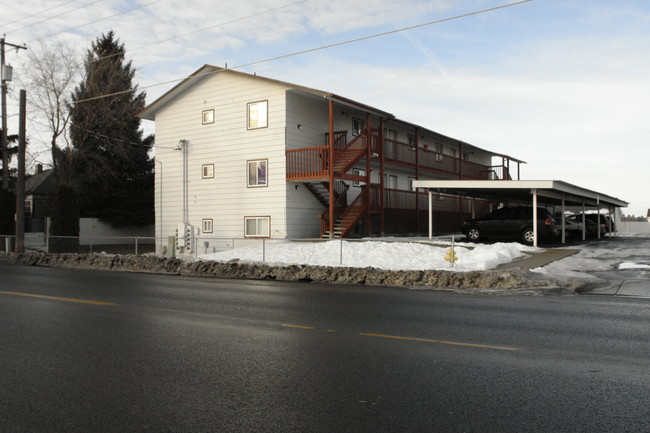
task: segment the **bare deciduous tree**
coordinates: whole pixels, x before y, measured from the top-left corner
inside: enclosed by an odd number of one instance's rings
[[[57,169],[57,162],[62,154],[59,139],[63,139],[66,148],[68,147],[67,130],[69,124],[71,113],[70,107],[71,95],[75,85],[81,79],[81,66],[80,57],[73,48],[60,42],[56,42],[48,45],[42,42],[39,46],[30,48],[22,79],[28,90],[29,102],[46,120],[51,134],[49,143],[53,167]]]

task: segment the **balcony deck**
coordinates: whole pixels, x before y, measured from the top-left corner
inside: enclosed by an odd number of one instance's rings
[[[415,170],[429,174],[439,174],[454,179],[491,180],[510,179],[507,168],[503,166],[487,166],[430,150],[424,147],[418,147],[416,155],[416,149],[408,144],[393,140],[385,139],[383,148],[384,164]],[[330,155],[328,146],[295,149],[286,151],[287,172],[285,177],[289,181],[325,180],[329,178],[329,161]],[[379,141],[375,135],[372,141],[372,149],[373,161],[378,161],[382,149],[379,148]],[[346,173],[335,173],[335,177],[344,177]],[[335,152],[335,160],[340,149],[336,147]]]

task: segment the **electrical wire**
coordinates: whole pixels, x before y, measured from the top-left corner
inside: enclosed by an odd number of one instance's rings
[[[194,34],[220,27],[237,22],[243,21],[247,19],[263,15],[296,5],[310,1],[311,0],[301,0],[273,8],[260,12],[242,17],[237,18],[217,24],[195,30],[172,37],[151,43],[128,49],[131,52],[159,44],[182,38]],[[97,60],[101,60],[123,54],[127,51],[122,51],[98,58]]]
[[[144,4],[134,8],[128,9],[124,11],[105,17],[92,21],[85,23],[81,25],[70,28],[45,36],[28,41],[27,44],[51,37],[56,35],[78,29],[86,26],[92,24],[122,15],[129,13],[133,11],[141,9],[162,1],[164,0],[154,0],[154,1]]]
[[[296,56],[354,43],[424,27],[451,21],[469,17],[531,2],[536,0],[521,0],[515,2],[454,16],[419,24],[365,36],[335,43],[308,49],[260,60],[231,67],[227,70],[233,70]],[[116,96],[137,91],[175,83],[179,83],[187,79],[187,77],[183,77],[140,87],[98,96],[72,101],[74,103],[81,103],[101,99],[112,96]],[[216,71],[206,72],[200,76],[203,76],[220,73],[225,70],[215,70]]]
[[[1,24],[1,25],[5,25],[14,24],[29,18],[33,17],[60,7],[79,0],[70,0],[65,2],[51,7],[47,9],[42,10],[12,21],[13,20],[6,21]]]
[[[96,0],[94,1],[75,8],[74,9],[70,9],[57,15],[52,16],[30,24],[28,24],[18,28],[10,30],[11,31],[7,33],[15,32],[22,29],[34,26],[53,19],[81,9],[85,8],[94,4],[103,1],[101,0]]]
[[[69,122],[69,126],[80,130],[84,132],[96,136],[94,137],[102,138],[110,140],[114,142],[118,142],[136,147],[141,147],[152,148],[154,147],[143,144],[108,136],[82,127]],[[31,123],[39,125],[46,128],[49,128],[49,125],[37,120],[32,118],[28,118]],[[172,147],[165,147],[155,146],[159,148],[170,149],[175,149]],[[39,132],[38,134],[44,144],[45,142]]]

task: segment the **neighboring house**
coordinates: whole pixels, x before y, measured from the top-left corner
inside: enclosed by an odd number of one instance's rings
[[[36,173],[28,177],[25,182],[25,232],[45,232],[45,223],[46,217],[50,216],[50,200],[56,190],[57,184],[56,177],[52,169],[43,170],[43,166],[38,163]]]
[[[181,232],[204,238],[245,237],[295,238],[351,236],[357,234],[401,234],[426,232],[427,194],[415,192],[411,185],[413,179],[507,179],[518,178],[520,161],[505,155],[497,154],[401,120],[382,110],[327,92],[254,75],[205,65],[139,113],[141,118],[155,121],[156,147],[156,234],[160,245],[167,243],[167,238]],[[434,207],[441,216],[438,232],[456,231],[465,216],[488,210],[489,202],[438,194]]]

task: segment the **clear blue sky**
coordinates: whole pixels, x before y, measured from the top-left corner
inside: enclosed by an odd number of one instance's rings
[[[560,179],[631,202],[625,213],[645,214],[650,205],[650,196],[646,191],[650,182],[650,121],[650,81],[646,75],[650,69],[650,3],[646,0],[535,0],[526,3],[398,33],[242,68],[241,70],[334,92],[388,111],[398,117],[485,148],[527,161],[521,172],[524,179]],[[3,11],[0,28],[10,42],[34,46],[40,37],[45,43],[58,39],[85,50],[97,35],[112,29],[126,45],[128,55],[138,70],[137,81],[144,87],[183,78],[204,64],[233,67],[308,49],[505,5],[512,2],[493,0],[396,1],[392,0],[247,0],[212,2],[189,0],[100,1],[24,0]],[[18,77],[24,53],[10,52],[7,57]],[[172,87],[171,83],[147,88],[149,102]],[[38,146],[39,136],[31,137],[34,148]],[[47,159],[34,150],[34,158]]]

